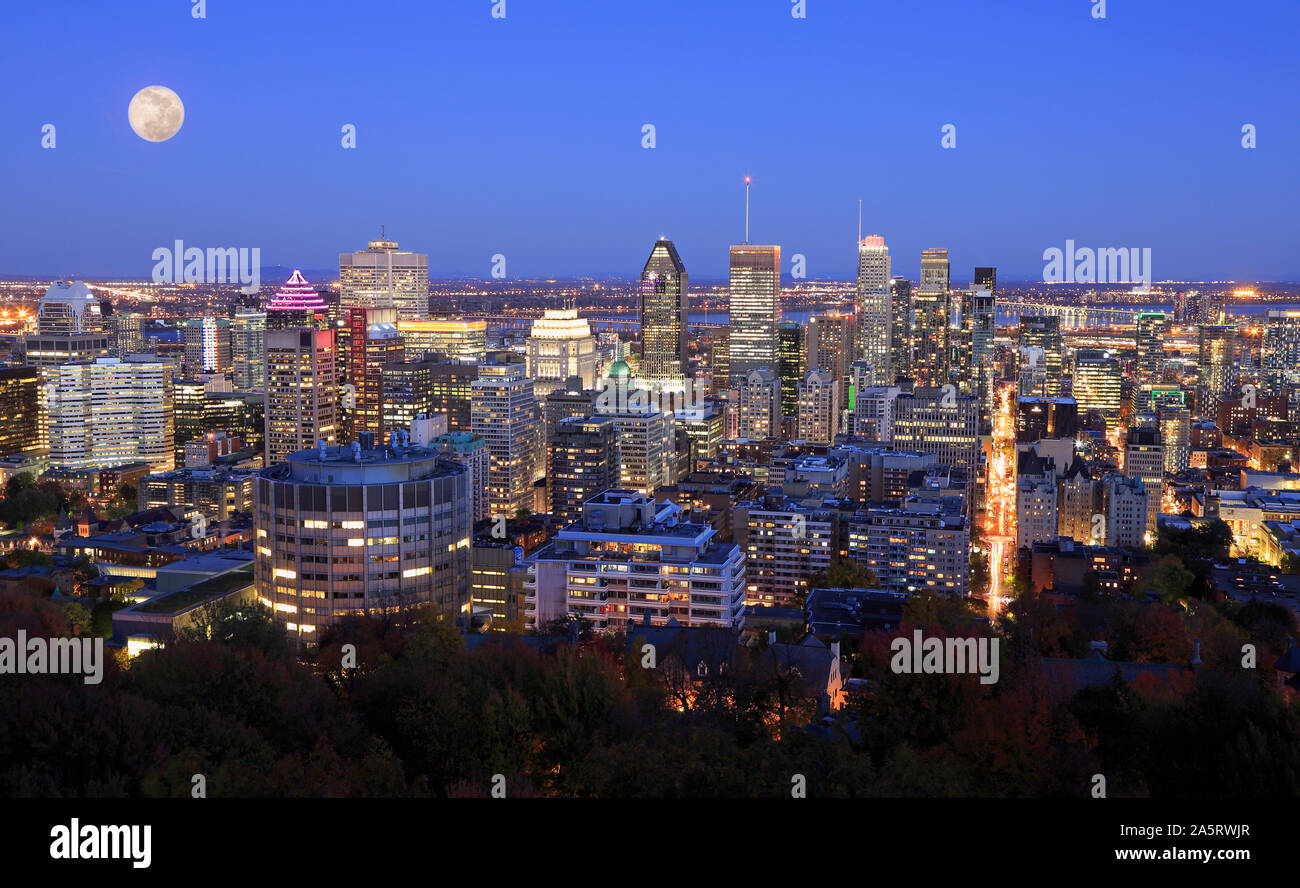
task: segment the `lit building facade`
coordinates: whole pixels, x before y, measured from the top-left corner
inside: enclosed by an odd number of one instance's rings
[[[267,312],[246,308],[240,308],[230,323],[231,361],[231,377],[234,387],[240,391],[262,391],[265,386],[265,366],[264,355],[266,344]]]
[[[339,254],[342,307],[395,308],[402,319],[426,318],[428,314],[429,287],[428,255],[399,250],[399,243],[382,239],[370,242],[364,251]]]
[[[571,417],[558,421],[552,446],[552,466],[548,477],[551,497],[551,516],[562,526],[580,520],[584,503],[605,490],[620,486],[618,431],[611,417]]]
[[[779,366],[778,325],[780,321],[780,247],[775,245],[763,246],[745,244],[730,246],[729,304],[729,348],[728,371],[732,380],[748,375],[752,370],[766,368],[775,372]]]
[[[427,354],[440,355],[444,360],[469,363],[482,362],[485,358],[487,345],[485,320],[463,320],[451,319],[421,320],[399,319],[396,326],[405,343],[406,354],[414,358],[420,358]]]
[[[472,525],[468,469],[428,448],[376,445],[368,440],[348,446],[320,446],[288,455],[280,464],[263,470],[257,479],[254,512],[256,538],[255,577],[258,597],[298,641],[311,643],[323,629],[346,617],[397,613],[421,606],[430,606],[439,617],[452,618],[468,612],[470,597],[470,542]]]
[[[533,484],[539,465],[540,434],[537,402],[533,388],[533,381],[525,375],[523,364],[485,364],[480,366],[478,378],[471,382],[471,430],[487,442],[490,460],[489,481],[489,507],[492,514],[512,517],[520,509],[533,510],[534,501]]]
[[[871,235],[862,239],[858,246],[856,309],[857,347],[854,359],[866,361],[868,385],[886,385],[893,382],[893,374],[890,366],[891,342],[891,311],[890,298],[891,265],[889,251],[882,236]]]
[[[268,467],[282,461],[290,455],[316,445],[321,439],[332,445],[338,435],[335,335],[332,329],[291,328],[286,330],[268,331],[266,338],[265,449],[265,460]]]
[[[737,381],[736,386],[739,394],[736,407],[738,418],[737,438],[756,440],[772,437],[779,437],[781,430],[781,399],[780,380],[772,370],[764,368],[753,370]]]
[[[673,620],[685,626],[706,626],[742,629],[745,600],[746,561],[739,545],[719,541],[713,525],[685,521],[680,507],[670,502],[658,503],[650,496],[630,490],[608,490],[586,503],[580,520],[560,530],[553,542],[540,552],[530,568],[526,588],[526,612],[529,625],[536,627],[569,616],[577,617],[599,631],[624,629],[628,619],[660,626]]]
[[[799,438],[815,443],[831,443],[839,431],[840,405],[840,382],[824,370],[812,370],[799,382],[797,399],[798,405],[797,433]]]
[[[655,244],[642,272],[640,280],[640,327],[642,335],[641,377],[656,383],[687,378],[688,372],[687,358],[688,290],[688,274],[672,241],[660,239]]]
[[[595,338],[587,321],[579,317],[575,308],[545,310],[543,317],[533,322],[527,342],[527,372],[532,379],[565,382],[571,378],[581,379],[584,388],[593,388],[596,382],[599,360]]]
[[[183,328],[184,362],[187,375],[192,376],[228,373],[231,369],[230,321],[226,318],[202,317],[187,320]]]
[[[70,364],[45,370],[50,468],[69,469],[100,468],[146,462],[152,472],[170,471],[175,467],[172,365],[160,362],[124,362],[116,358],[100,358],[88,364]]]

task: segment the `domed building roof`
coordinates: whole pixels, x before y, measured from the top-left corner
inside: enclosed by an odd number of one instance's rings
[[[628,364],[624,361],[620,359],[611,364],[608,371],[608,376],[613,379],[627,379],[631,377],[631,370]]]
[[[47,333],[70,333],[99,332],[102,328],[102,311],[98,298],[86,284],[80,281],[57,281],[49,288],[40,301],[37,314],[39,331]]]

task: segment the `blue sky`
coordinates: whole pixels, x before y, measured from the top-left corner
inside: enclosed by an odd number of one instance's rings
[[[672,237],[694,278],[724,277],[728,244],[743,239],[744,175],[754,176],[751,241],[782,244],[785,257],[802,252],[810,277],[852,277],[859,197],[867,232],[885,235],[897,273],[916,278],[921,248],[948,247],[958,282],[977,264],[997,265],[1003,278],[1040,277],[1043,249],[1064,244],[1151,247],[1156,278],[1300,279],[1296,198],[1300,177],[1300,2],[1283,0],[1107,0],[1107,19],[1093,19],[1091,0],[806,0],[806,20],[793,19],[789,0],[507,0],[505,20],[492,19],[493,0],[306,2],[207,0],[205,20],[193,19],[188,0],[136,0],[123,4],[75,2],[8,4],[1,66],[8,116],[0,135],[0,274],[147,276],[159,245],[260,247],[264,265],[336,268],[338,251],[360,248],[384,226],[403,247],[430,253],[430,276],[488,275],[492,254],[505,254],[509,276],[637,275],[656,237]],[[168,143],[145,143],[129,127],[125,110],[135,91],[153,83],[174,88],[187,106],[184,128]],[[41,149],[41,126],[57,126],[57,148]],[[1256,126],[1258,148],[1241,148],[1241,127]],[[340,128],[356,125],[357,148],[342,149]],[[943,125],[956,126],[957,148],[940,147]],[[640,147],[645,123],[656,126],[657,147]]]

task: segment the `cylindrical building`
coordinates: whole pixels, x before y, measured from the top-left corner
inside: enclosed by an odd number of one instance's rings
[[[470,600],[470,546],[472,526],[470,479],[468,469],[428,448],[407,446],[393,435],[389,444],[376,446],[368,433],[350,446],[325,446],[293,453],[282,463],[260,472],[255,499],[256,547],[255,575],[259,598],[302,641],[310,643],[321,629],[346,616],[387,614],[429,603],[438,614],[452,617],[468,611]]]

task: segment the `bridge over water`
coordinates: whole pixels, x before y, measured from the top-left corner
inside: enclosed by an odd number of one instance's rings
[[[995,305],[999,323],[1010,324],[1018,323],[1021,317],[1032,316],[1054,316],[1060,318],[1061,328],[1077,328],[1136,323],[1136,316],[1149,309],[1136,308],[1132,309],[1082,304],[1057,304],[998,300]]]

